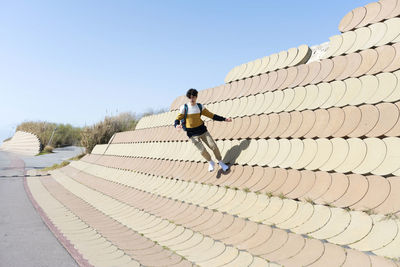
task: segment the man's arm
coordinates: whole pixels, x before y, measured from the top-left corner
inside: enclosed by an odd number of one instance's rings
[[[179,113],[175,121],[174,122],[174,127],[177,127],[175,126],[180,125],[180,121],[184,118],[184,114]]]
[[[227,119],[223,117],[216,114],[214,114],[209,111],[205,108],[202,112],[202,116],[203,115],[211,119],[218,121],[224,121]]]

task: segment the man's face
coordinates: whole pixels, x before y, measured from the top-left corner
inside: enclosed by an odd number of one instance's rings
[[[195,96],[191,95],[189,98],[191,105],[195,105],[197,100],[197,96]]]

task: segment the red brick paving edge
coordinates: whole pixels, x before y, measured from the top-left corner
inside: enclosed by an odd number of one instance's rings
[[[39,205],[34,198],[27,184],[27,179],[25,167],[25,163],[21,159],[17,158],[17,160],[13,159],[12,163],[22,163],[24,171],[24,188],[26,193],[32,204],[35,208],[38,213],[41,217],[42,220],[57,239],[64,247],[79,266],[84,267],[94,267],[87,260],[83,258],[82,254],[77,250],[75,248],[70,242],[59,230],[51,221],[44,211]]]

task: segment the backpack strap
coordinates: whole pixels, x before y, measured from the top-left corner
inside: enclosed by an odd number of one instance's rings
[[[202,104],[198,103],[197,104],[198,106],[200,111],[200,115],[201,115],[203,107]]]

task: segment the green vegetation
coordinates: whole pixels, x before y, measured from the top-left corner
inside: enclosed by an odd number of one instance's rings
[[[55,164],[49,167],[47,167],[41,170],[45,171],[48,171],[53,170],[64,167],[68,165],[69,165],[70,162],[68,161],[63,161],[63,162],[59,164]]]
[[[70,161],[75,160],[79,160],[87,154],[83,153],[79,155],[71,158],[67,160],[72,160]]]

